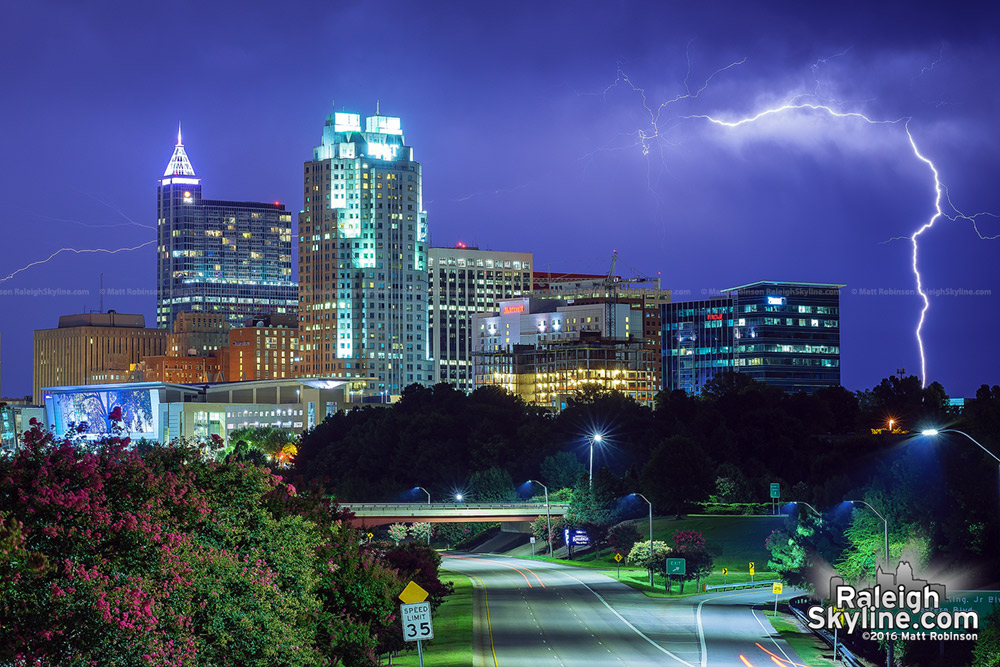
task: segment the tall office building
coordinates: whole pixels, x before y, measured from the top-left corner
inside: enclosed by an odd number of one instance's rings
[[[839,289],[844,285],[774,281],[761,281],[721,291],[720,295],[706,300],[665,304],[661,306],[663,323],[663,374],[665,391],[679,389],[699,394],[707,381],[720,371],[733,370],[750,375],[754,379],[790,392],[809,391],[840,384],[840,336]]]
[[[427,268],[427,215],[422,209],[421,165],[413,159],[413,149],[404,143],[400,119],[378,114],[363,119],[359,114],[338,112],[327,115],[321,142],[313,151],[313,159],[304,163],[304,209],[299,215],[299,314],[301,345],[298,374],[305,376],[371,377],[367,388],[389,401],[411,383],[432,383],[433,371],[428,349]]]
[[[295,313],[297,305],[297,288],[292,278],[291,253],[291,215],[282,204],[202,199],[201,179],[197,177],[185,150],[179,129],[174,153],[157,187],[157,327],[170,329],[178,314],[185,311],[222,314],[230,324],[241,325],[248,317],[264,313]]]
[[[456,247],[431,247],[428,254],[429,278],[429,323],[431,354],[434,361],[434,381],[448,383],[465,392],[474,391],[473,354],[474,348],[472,314],[496,310],[499,301],[528,295],[532,286],[532,253],[523,253],[491,251],[460,245]]]

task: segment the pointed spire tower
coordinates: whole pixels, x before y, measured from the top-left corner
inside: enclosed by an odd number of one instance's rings
[[[174,151],[165,171],[163,175],[165,177],[177,176],[190,177],[195,177],[195,172],[186,153],[182,141],[181,126],[179,122],[177,140]]]

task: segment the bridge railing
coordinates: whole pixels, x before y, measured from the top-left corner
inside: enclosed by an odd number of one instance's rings
[[[544,503],[468,503],[464,502],[444,503],[360,503],[342,502],[342,506],[354,512],[367,510],[383,512],[389,510],[442,510],[446,509],[463,510],[493,510],[498,509],[539,511],[544,512],[546,507]],[[568,511],[569,503],[550,503],[549,507],[550,511]]]
[[[763,587],[768,587],[775,583],[779,583],[781,580],[761,580],[762,581],[732,583],[716,585],[703,585],[703,589],[705,592],[716,590],[741,589]]]

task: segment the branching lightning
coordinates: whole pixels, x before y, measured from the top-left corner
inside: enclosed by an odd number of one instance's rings
[[[101,248],[91,249],[61,248],[44,259],[35,261],[15,270],[9,274],[0,278],[0,283],[6,282],[21,273],[33,267],[45,264],[64,252],[68,252],[76,254],[87,254],[98,253],[113,254],[138,250],[142,248],[157,243],[154,239],[135,246],[111,249]]]
[[[862,113],[853,111],[840,111],[827,104],[797,102],[808,97],[834,103],[819,96],[818,68],[832,58],[845,55],[849,49],[828,58],[818,60],[811,67],[815,77],[816,87],[813,93],[792,96],[789,102],[759,111],[752,115],[732,120],[725,120],[706,114],[681,115],[662,120],[665,108],[682,100],[696,98],[707,88],[714,77],[745,62],[744,58],[715,71],[696,92],[692,93],[688,85],[690,74],[690,57],[684,84],[685,92],[655,107],[649,104],[645,89],[636,86],[619,65],[615,81],[602,91],[603,96],[620,84],[625,84],[641,96],[643,108],[649,114],[651,130],[641,128],[631,135],[638,137],[633,146],[641,146],[642,155],[648,156],[651,142],[659,138],[666,122],[697,119],[730,129],[737,129],[768,117],[786,113],[819,112],[838,119],[855,119],[871,125],[902,125],[910,147],[915,157],[928,167],[933,177],[934,193],[934,213],[909,236],[892,238],[885,242],[908,239],[912,245],[912,265],[917,291],[923,303],[915,333],[920,357],[921,381],[926,386],[926,359],[922,331],[930,305],[918,264],[918,239],[942,217],[953,221],[962,220],[970,222],[979,239],[990,240],[1000,238],[1000,234],[984,235],[978,227],[977,219],[981,217],[1000,218],[997,214],[986,212],[965,214],[954,205],[934,163],[920,151],[910,127],[911,117],[904,117],[893,120],[874,119]],[[943,58],[943,54],[924,72],[931,69]]]

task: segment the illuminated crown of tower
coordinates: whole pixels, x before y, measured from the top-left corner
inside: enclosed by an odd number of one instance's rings
[[[177,142],[171,158],[163,175],[166,177],[173,176],[195,176],[195,172],[185,151],[182,140],[180,123],[178,129]]]

